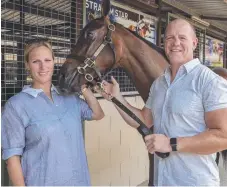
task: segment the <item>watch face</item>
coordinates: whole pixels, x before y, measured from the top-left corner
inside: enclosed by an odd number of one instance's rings
[[[172,151],[177,151],[177,145],[175,144],[176,145],[171,145],[172,149]]]

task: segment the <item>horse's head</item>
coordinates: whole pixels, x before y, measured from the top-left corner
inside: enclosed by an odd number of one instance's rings
[[[81,88],[81,85],[86,84],[87,82],[83,74],[78,73],[78,68],[83,62],[76,58],[72,59],[66,59],[65,63],[63,65],[60,70],[59,79],[59,86],[61,91],[65,94],[69,94],[77,92],[77,93],[80,92]],[[89,79],[91,77],[97,77],[97,76],[91,68],[87,68],[89,69],[86,69],[86,75]],[[87,76],[88,74],[90,77]]]
[[[115,29],[115,27],[108,18],[108,14],[110,10],[110,4],[109,0],[102,3],[102,17],[93,20],[83,29],[79,38],[75,46],[72,51],[71,55],[68,56],[66,61],[63,65],[60,71],[59,81],[59,85],[61,89],[69,92],[79,92],[82,84],[89,82],[95,85],[100,79],[100,72],[104,72],[112,68],[116,65],[116,46],[113,47],[112,37],[112,33]]]

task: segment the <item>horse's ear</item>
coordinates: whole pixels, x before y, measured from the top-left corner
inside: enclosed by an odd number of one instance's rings
[[[95,19],[95,15],[89,12],[88,15],[88,20],[91,21]]]
[[[102,5],[102,16],[106,17],[108,15],[110,11],[111,3],[110,5],[110,0],[103,0]]]

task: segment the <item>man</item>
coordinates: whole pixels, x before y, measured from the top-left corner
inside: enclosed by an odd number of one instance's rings
[[[165,159],[161,159],[155,156],[154,173],[154,185],[179,185],[184,186],[207,185],[219,185],[219,178],[218,169],[215,160],[215,153],[227,148],[227,82],[223,79],[201,64],[198,59],[193,59],[193,52],[196,47],[198,42],[193,27],[186,21],[182,19],[176,19],[170,23],[167,27],[165,35],[165,52],[169,60],[171,66],[165,71],[164,75],[160,76],[152,85],[150,90],[149,97],[144,108],[140,110],[128,104],[121,95],[119,89],[119,85],[113,77],[112,79],[113,85],[103,81],[103,86],[107,94],[110,94],[118,99],[133,112],[149,127],[154,126],[154,134],[146,136],[145,140],[147,148],[150,153],[159,152],[170,152],[170,156]],[[117,108],[125,121],[133,127],[137,128],[138,124],[125,114],[121,109]],[[106,98],[108,96],[103,94]]]

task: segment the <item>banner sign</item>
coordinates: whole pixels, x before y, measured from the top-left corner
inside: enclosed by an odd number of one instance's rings
[[[135,32],[150,42],[156,44],[156,18],[129,7],[120,4],[113,1],[111,1],[111,9],[109,17],[112,20]],[[102,0],[86,0],[86,16],[85,25],[90,21],[95,18],[101,17],[101,6]]]
[[[209,36],[206,36],[205,51],[205,64],[206,66],[215,67],[223,67],[223,56],[224,46],[224,42],[221,41]]]

